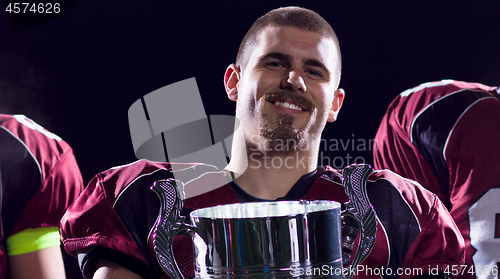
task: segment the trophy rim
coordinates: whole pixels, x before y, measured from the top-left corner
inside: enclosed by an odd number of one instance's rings
[[[339,209],[340,211],[341,205],[338,201],[324,200],[284,200],[282,201],[262,201],[238,203],[227,204],[197,209],[190,213],[190,217],[193,219],[209,219],[213,220],[230,219],[250,219],[273,218],[277,218],[307,214],[332,210]]]

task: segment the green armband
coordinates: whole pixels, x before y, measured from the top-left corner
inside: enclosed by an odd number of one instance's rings
[[[27,229],[13,235],[7,238],[6,242],[7,250],[7,254],[10,256],[18,255],[40,250],[50,247],[60,245],[60,235],[58,227],[45,227],[43,228]]]

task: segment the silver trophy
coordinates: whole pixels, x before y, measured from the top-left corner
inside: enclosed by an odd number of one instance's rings
[[[183,184],[178,180],[171,179],[156,181],[151,189],[160,196],[161,207],[154,233],[154,247],[159,264],[168,275],[174,278],[184,279],[173,256],[172,245],[175,235],[184,230],[189,232],[193,241],[195,278],[351,278],[356,267],[368,256],[375,242],[376,228],[375,213],[366,193],[366,182],[369,175],[373,170],[369,165],[352,165],[343,170],[343,186],[350,201],[345,204],[347,210],[341,211],[341,204],[333,201],[282,201],[230,204],[199,209],[190,213],[190,223],[179,213],[183,207]],[[350,254],[345,251],[351,249],[358,230],[344,222],[343,216],[350,216],[360,225],[360,241],[350,267],[344,268],[350,261]]]

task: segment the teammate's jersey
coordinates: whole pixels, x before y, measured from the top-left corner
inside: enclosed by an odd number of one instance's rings
[[[199,193],[185,200],[182,214],[187,216],[192,210],[211,206],[260,200],[249,195],[228,178],[225,172],[219,172],[206,165],[178,164],[162,163],[140,160],[129,165],[113,168],[95,176],[78,200],[70,207],[63,218],[61,227],[64,246],[69,253],[79,257],[85,277],[91,278],[99,259],[105,259],[119,264],[146,278],[169,278],[160,268],[156,260],[152,244],[152,233],[159,211],[159,199],[150,188],[154,181],[173,177],[171,167],[176,166],[175,178],[185,182],[199,176],[185,185],[186,192],[196,188]],[[406,278],[416,275],[445,269],[449,265],[459,265],[464,262],[463,239],[446,209],[436,196],[422,187],[389,171],[377,171],[371,175],[367,184],[368,195],[377,213],[378,229],[374,248],[360,268],[371,267],[372,276],[362,276],[358,278],[379,278],[383,266],[385,272],[390,268],[393,275],[403,273],[399,278]],[[346,196],[338,173],[329,167],[319,167],[316,171],[303,176],[281,200],[333,200],[343,203],[349,200]],[[191,237],[187,235],[177,235],[174,240],[174,254],[185,279],[194,276],[193,258]],[[208,185],[223,185],[207,191],[203,191]]]
[[[0,187],[1,207],[0,239],[1,243],[0,252],[0,279],[4,276],[6,268],[6,240],[10,237],[27,229],[59,227],[60,220],[68,206],[74,201],[83,189],[83,181],[71,149],[69,145],[56,135],[46,130],[39,125],[23,115],[0,115]]]
[[[500,259],[500,104],[497,88],[491,87],[476,83],[470,83],[448,80],[438,82],[426,83],[403,92],[391,103],[375,137],[374,154],[375,168],[389,169],[403,176],[416,180],[426,188],[437,194],[447,207],[464,237],[466,248],[466,262],[469,266],[463,275],[472,279],[476,273],[478,278],[498,278],[498,263]],[[475,267],[475,272],[471,267],[473,263]]]

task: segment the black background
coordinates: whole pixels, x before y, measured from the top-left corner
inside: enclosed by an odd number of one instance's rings
[[[343,58],[343,71],[341,85],[346,91],[346,99],[337,122],[328,125],[323,137],[345,140],[368,140],[374,137],[379,123],[389,103],[401,91],[427,81],[450,79],[480,82],[489,85],[500,85],[500,1],[495,1],[271,1],[206,1],[202,3],[191,1],[89,1],[79,1],[75,7],[61,16],[41,25],[17,32],[12,31],[6,12],[0,10],[0,112],[8,114],[22,113],[63,138],[72,146],[86,183],[97,173],[113,166],[129,163],[135,160],[128,127],[128,107],[142,96],[166,85],[192,77],[196,77],[207,114],[234,114],[235,104],[226,98],[223,84],[223,75],[227,66],[234,61],[240,41],[255,19],[273,8],[291,5],[302,6],[316,11],[329,21],[339,37]],[[371,151],[354,151],[350,149],[329,154],[330,158],[360,157],[371,163]]]

